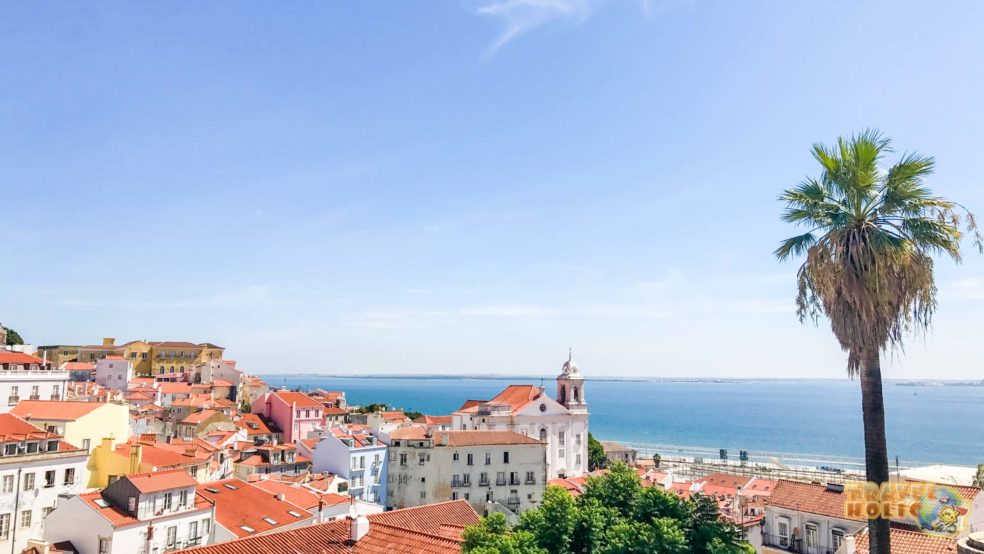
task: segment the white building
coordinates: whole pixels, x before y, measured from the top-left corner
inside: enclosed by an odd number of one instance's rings
[[[18,352],[0,351],[0,413],[6,413],[22,399],[63,400],[69,377],[69,372],[51,368],[52,364],[34,356]]]
[[[224,380],[238,385],[241,381],[243,373],[235,367],[235,362],[231,360],[208,360],[206,362],[193,366],[191,371],[192,375],[192,380],[196,383],[209,383],[218,380]]]
[[[213,542],[214,505],[195,493],[197,482],[183,469],[123,476],[100,492],[82,494],[62,501],[46,520],[44,539],[50,543],[70,541],[79,554],[154,554]]]
[[[96,384],[108,388],[120,390],[127,390],[129,382],[133,377],[132,362],[121,356],[112,355],[98,360],[95,365],[95,380]]]
[[[387,507],[402,508],[453,500],[466,500],[481,514],[489,503],[496,504],[516,514],[536,506],[541,500],[546,484],[545,444],[534,438],[511,431],[446,431],[429,433],[418,427],[407,427],[393,432],[390,436]]]
[[[297,442],[302,453],[312,458],[312,473],[330,472],[349,481],[348,493],[358,499],[373,503],[384,503],[386,499],[387,475],[387,446],[373,435],[361,430],[356,430],[344,425],[326,429],[324,437]]]
[[[531,385],[511,385],[494,398],[487,401],[468,401],[457,411],[452,414],[452,428],[456,430],[508,430],[518,432],[546,443],[548,479],[580,476],[588,471],[588,412],[584,389],[584,378],[572,357],[563,365],[561,374],[556,378],[557,392],[556,400],[547,396],[542,388]]]
[[[81,493],[88,453],[69,444],[56,435],[43,431],[9,413],[0,415],[0,498],[0,551],[21,552],[27,545],[28,541],[42,538],[46,515],[64,500],[59,500],[59,495]]]

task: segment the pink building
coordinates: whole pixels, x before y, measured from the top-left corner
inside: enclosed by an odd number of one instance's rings
[[[277,425],[281,429],[284,442],[291,443],[298,439],[308,439],[308,433],[325,424],[324,415],[324,406],[319,402],[302,393],[281,390],[263,394],[253,402],[251,409],[252,413],[260,414]]]

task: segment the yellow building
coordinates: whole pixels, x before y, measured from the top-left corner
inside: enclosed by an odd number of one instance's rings
[[[55,367],[61,367],[62,364],[69,362],[77,361],[81,346],[77,345],[46,345],[44,346],[39,346],[37,350],[37,357],[46,357],[49,362]]]
[[[49,361],[55,360],[57,366],[66,361],[93,362],[111,355],[123,356],[132,363],[135,376],[143,376],[160,375],[168,373],[188,373],[194,365],[214,360],[221,360],[224,352],[222,347],[209,343],[195,343],[180,341],[149,341],[139,340],[117,345],[114,338],[104,338],[102,345],[74,346],[47,346],[42,348],[49,351]],[[50,358],[56,354],[58,358]]]
[[[22,418],[37,427],[62,436],[67,443],[85,450],[91,455],[87,468],[93,464],[94,449],[108,440],[108,445],[125,444],[129,437],[129,411],[125,405],[112,403],[74,401],[22,400],[9,412]],[[91,472],[85,479],[91,483],[92,477]]]
[[[135,438],[114,447],[112,440],[107,438],[102,440],[92,453],[87,468],[89,473],[88,488],[104,488],[122,476],[137,473],[157,472],[169,469],[184,469],[198,481],[202,483],[209,481],[208,462],[188,454],[182,454],[160,447],[151,439]]]

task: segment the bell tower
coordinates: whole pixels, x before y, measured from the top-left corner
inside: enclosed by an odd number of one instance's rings
[[[585,379],[580,373],[578,365],[574,362],[571,349],[569,353],[569,359],[563,364],[561,374],[556,378],[557,386],[557,402],[568,408],[571,412],[580,413],[587,413],[587,406],[584,391],[584,385]]]

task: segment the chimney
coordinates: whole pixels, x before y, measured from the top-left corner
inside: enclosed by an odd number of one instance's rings
[[[843,554],[856,554],[856,540],[855,536],[852,535],[845,537],[843,547],[842,545]]]
[[[130,455],[129,460],[130,464],[129,473],[139,473],[139,470],[142,459],[142,446],[139,444],[132,444],[130,447]]]
[[[358,515],[351,520],[351,542],[356,543],[364,537],[369,530],[369,521],[367,517],[363,515]]]
[[[277,500],[282,502],[285,501],[285,494],[283,493],[279,493],[275,495],[275,497]]]

